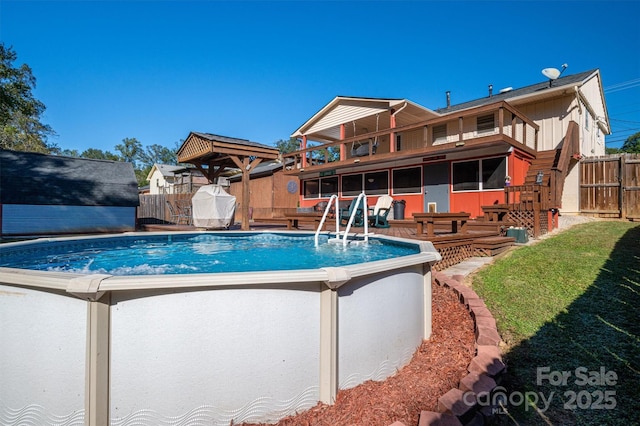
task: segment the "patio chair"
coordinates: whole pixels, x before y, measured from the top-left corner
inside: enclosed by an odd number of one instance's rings
[[[352,225],[358,227],[364,226],[365,215],[366,207],[364,203],[364,198],[358,200],[357,198],[352,201],[347,210],[341,209],[340,212],[340,225],[347,225],[355,209],[356,211],[353,223]]]
[[[373,208],[369,208],[368,217],[369,224],[374,227],[382,228],[386,228],[390,227],[388,222],[387,217],[391,209],[393,198],[388,195],[381,195],[378,199],[374,207]]]
[[[176,206],[172,205],[172,204],[169,200],[165,200],[170,213],[170,222],[177,224],[183,224],[183,222],[190,225],[191,220],[191,216],[190,211],[186,212],[180,204],[176,201]]]
[[[165,200],[166,205],[169,211],[169,221],[173,223],[179,223],[180,217],[178,213],[174,207],[169,200]]]

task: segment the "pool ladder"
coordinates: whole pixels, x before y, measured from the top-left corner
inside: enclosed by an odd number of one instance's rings
[[[329,239],[328,243],[342,243],[343,247],[345,247],[351,243],[368,243],[368,238],[370,234],[368,231],[367,204],[367,195],[363,192],[358,195],[355,206],[359,206],[362,200],[364,208],[363,214],[364,218],[364,241],[348,241],[348,234],[357,214],[358,209],[357,207],[352,210],[350,217],[345,230],[340,232],[340,224],[341,220],[339,212],[338,198],[337,195],[332,195],[329,200],[325,209],[320,223],[315,234],[315,246],[318,246],[319,233],[323,228],[332,205],[335,204],[335,224],[336,222],[335,238]]]

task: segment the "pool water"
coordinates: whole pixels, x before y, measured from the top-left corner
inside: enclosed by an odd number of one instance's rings
[[[280,270],[312,269],[350,265],[416,254],[420,252],[419,245],[376,240],[370,238],[368,244],[351,245],[345,248],[340,244],[328,244],[328,235],[320,235],[319,246],[315,247],[313,235],[294,235],[271,233],[249,234],[213,234],[204,233],[139,236],[119,236],[115,237],[52,241],[38,241],[28,244],[0,244],[0,267],[8,267],[35,270],[123,275],[183,274]]]

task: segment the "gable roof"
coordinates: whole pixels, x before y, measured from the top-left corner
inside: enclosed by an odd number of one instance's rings
[[[149,181],[152,177],[155,171],[159,171],[164,178],[170,178],[174,177],[177,173],[181,173],[186,172],[193,174],[201,175],[201,172],[191,165],[187,166],[181,165],[171,165],[167,164],[155,163],[150,170],[147,176],[146,180]]]
[[[191,132],[177,152],[178,161],[182,163],[203,164],[208,164],[209,166],[228,167],[234,167],[237,165],[231,160],[230,155],[274,159],[278,157],[279,152],[276,148],[244,139],[234,138],[207,133],[197,132]]]
[[[345,128],[348,137],[358,134],[373,132],[377,129],[379,124],[377,121],[380,116],[385,123],[378,128],[387,128],[391,115],[403,111],[396,116],[398,126],[439,116],[440,115],[407,99],[376,98],[337,96],[290,135],[294,138],[308,135],[312,140],[322,142],[331,142],[340,140],[340,125],[358,121],[358,129]]]
[[[36,153],[0,150],[0,204],[53,205],[98,206],[137,206],[139,202],[137,183],[132,163],[48,155]]]
[[[500,93],[482,98],[437,109],[436,112],[444,114],[476,107],[501,101],[507,101],[511,104],[516,105],[521,101],[528,101],[535,97],[541,97],[539,98],[554,96],[561,92],[565,91],[568,87],[580,86],[599,71],[596,69],[580,73],[561,77],[555,80],[550,83],[549,80],[520,88],[507,90],[503,89]]]

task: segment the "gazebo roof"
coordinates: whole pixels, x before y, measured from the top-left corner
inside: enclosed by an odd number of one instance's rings
[[[177,152],[178,162],[194,164],[208,179],[212,184],[216,177],[221,175],[225,168],[239,168],[242,172],[242,179],[243,185],[241,206],[242,214],[242,230],[249,230],[249,191],[250,170],[254,169],[264,160],[276,160],[279,156],[278,149],[244,139],[233,138],[207,133],[191,132]]]
[[[195,132],[191,132],[177,152],[178,162],[183,163],[202,164],[206,164],[210,167],[237,167],[237,165],[231,158],[231,156],[242,157],[253,157],[265,159],[274,159],[278,158],[279,153],[278,149],[252,141],[207,133]]]

